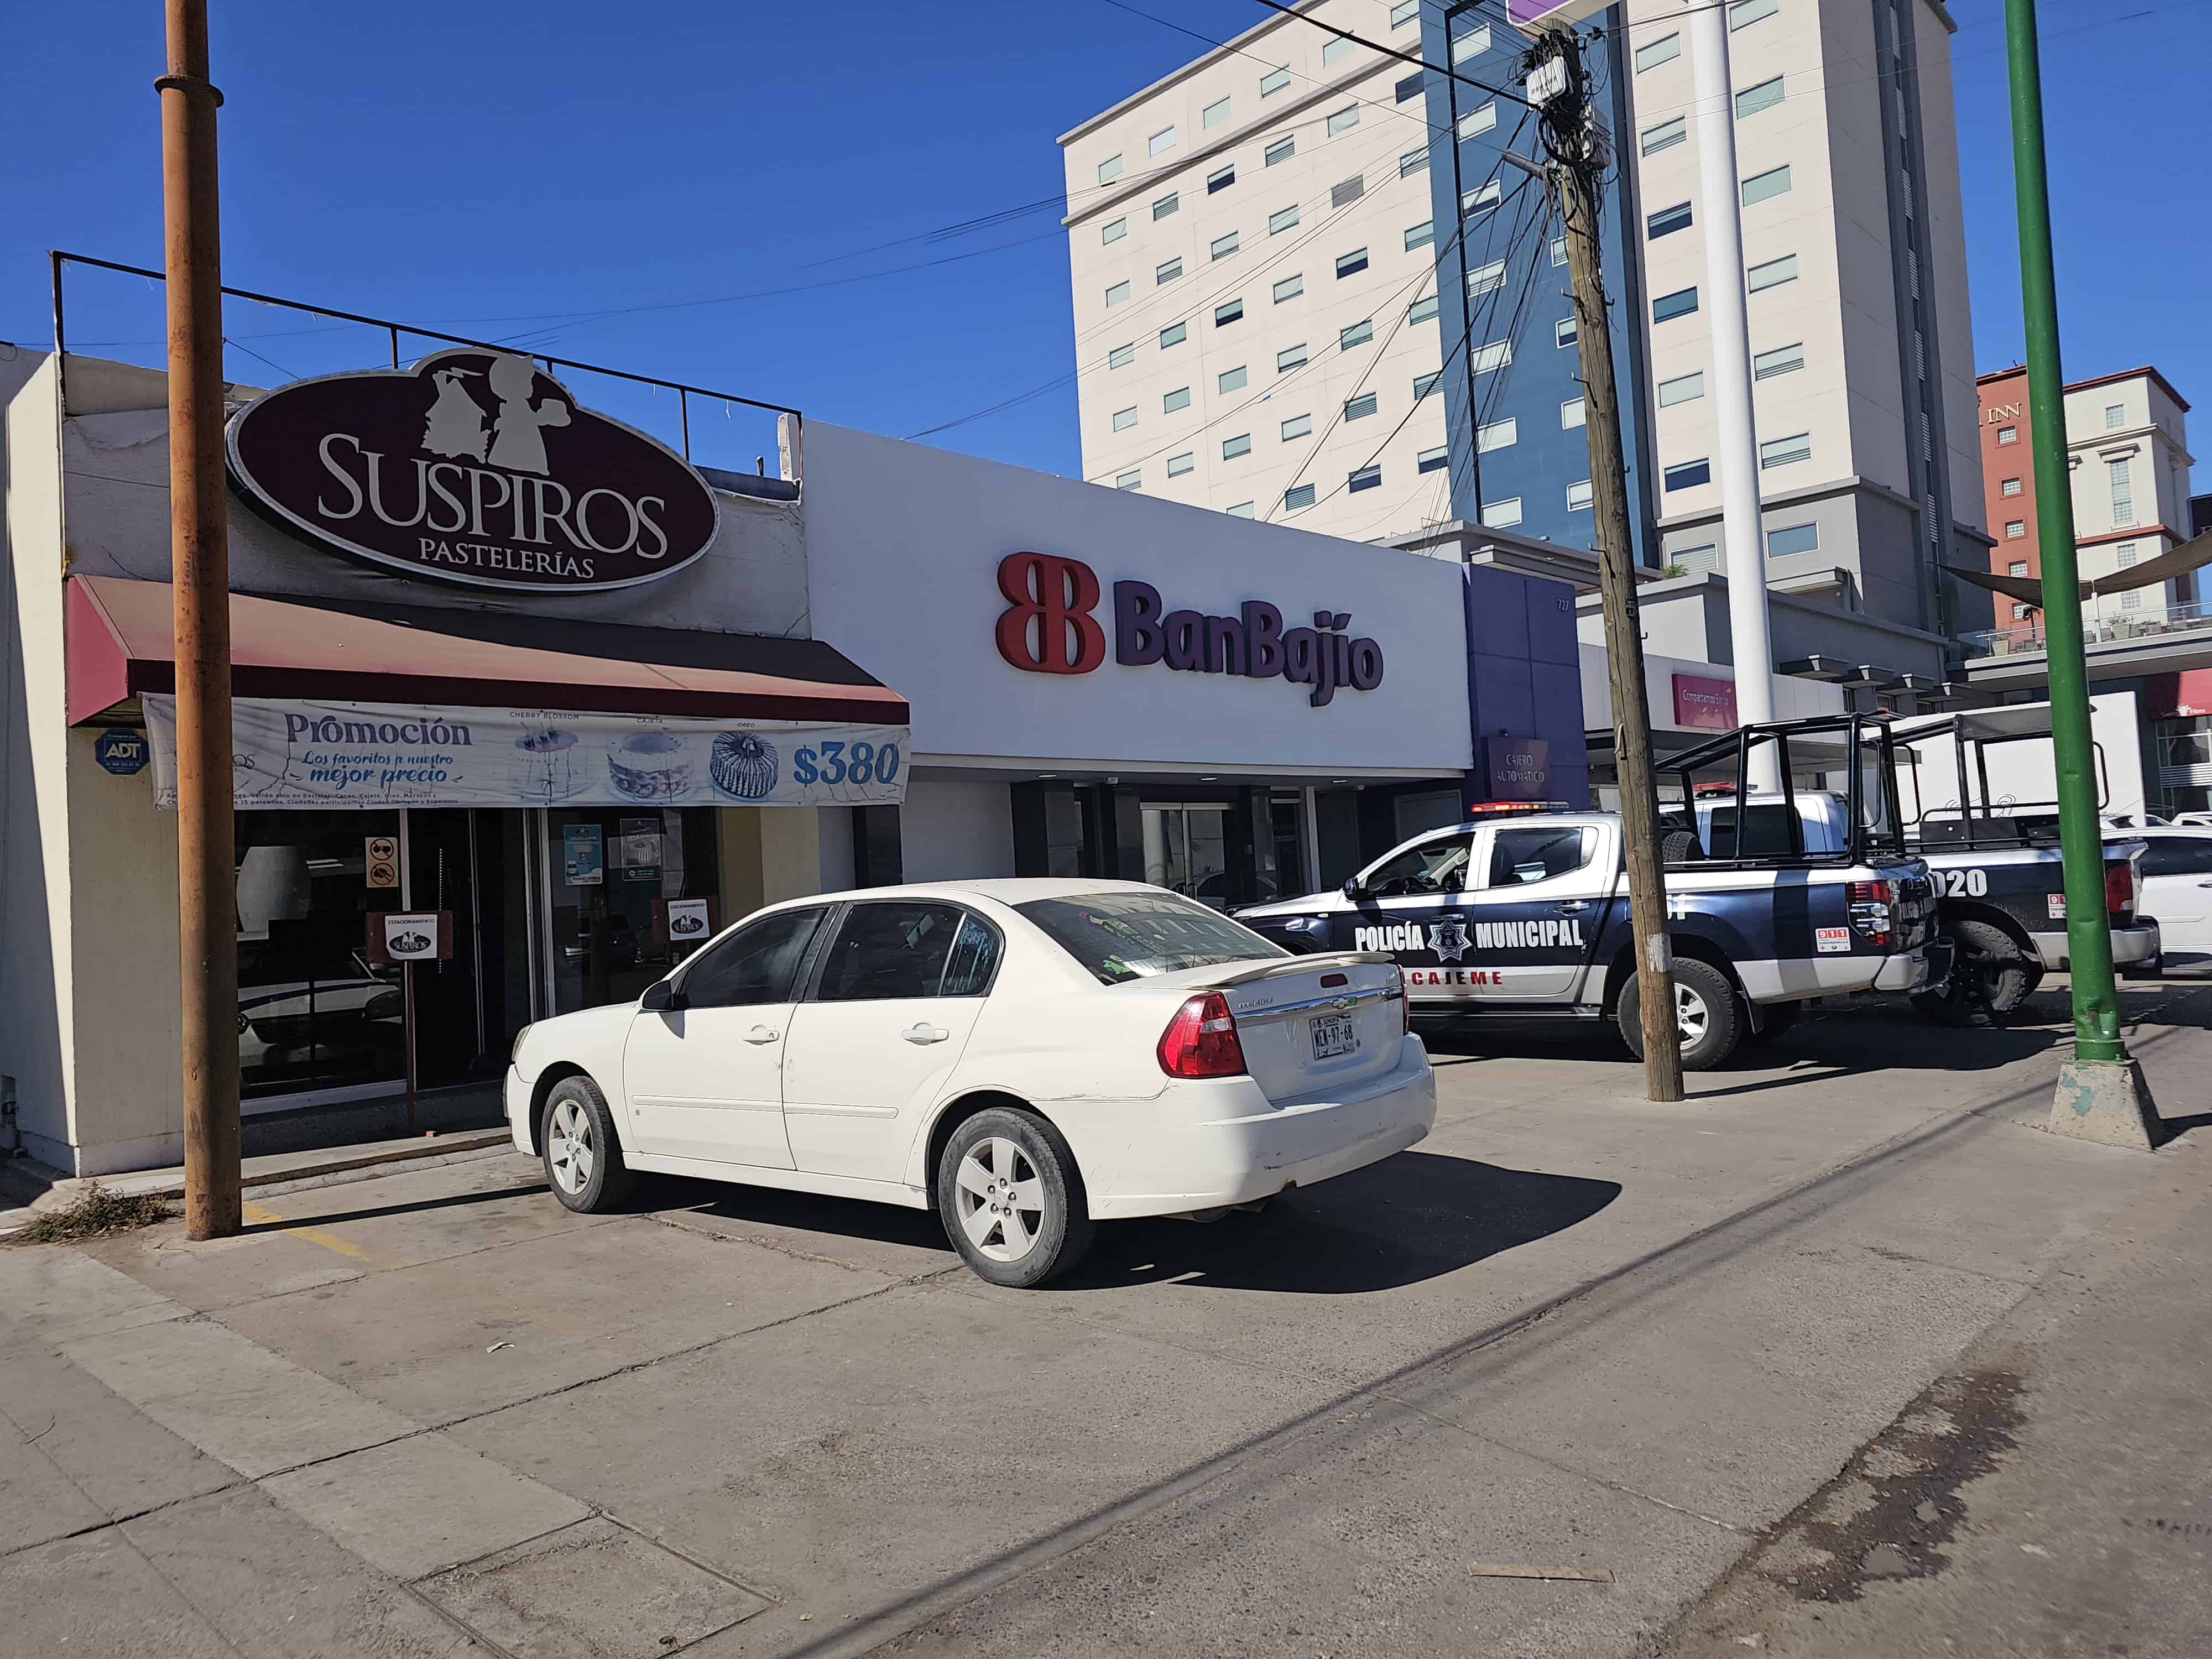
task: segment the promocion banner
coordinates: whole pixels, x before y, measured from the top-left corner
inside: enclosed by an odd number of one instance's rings
[[[242,809],[653,805],[854,805],[900,804],[906,787],[907,726],[685,719],[533,710],[237,698],[234,703],[234,806]],[[176,787],[175,697],[148,694],[142,698],[152,749],[157,805],[173,810]]]

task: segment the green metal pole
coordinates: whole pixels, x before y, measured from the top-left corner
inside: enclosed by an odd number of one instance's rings
[[[2025,335],[2053,741],[2063,862],[2076,1060],[2125,1062],[2106,915],[2101,832],[2095,781],[2066,432],[2034,0],[2007,0],[2006,16]]]

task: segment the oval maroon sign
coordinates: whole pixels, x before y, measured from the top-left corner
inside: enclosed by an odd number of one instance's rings
[[[227,428],[229,473],[246,499],[282,525],[349,554],[422,575],[459,583],[538,591],[583,591],[624,586],[664,576],[702,555],[717,530],[716,502],[704,478],[674,451],[619,421],[580,406],[564,386],[524,356],[459,347],[434,353],[408,369],[355,372],[301,380],[273,389],[238,411]]]

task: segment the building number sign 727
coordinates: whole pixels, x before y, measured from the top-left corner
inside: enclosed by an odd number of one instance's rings
[[[1985,896],[1989,887],[1988,873],[1983,868],[1961,870],[1941,870],[1934,872],[1941,897],[1978,896]]]

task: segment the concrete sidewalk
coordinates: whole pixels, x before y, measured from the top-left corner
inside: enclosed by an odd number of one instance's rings
[[[1651,1106],[1628,1061],[1535,1042],[1439,1055],[1439,1128],[1414,1152],[1218,1224],[1122,1224],[1075,1277],[1040,1292],[1001,1291],[967,1275],[923,1214],[705,1184],[656,1183],[623,1216],[568,1215],[525,1159],[505,1155],[258,1200],[244,1237],[187,1245],[174,1224],[81,1248],[0,1250],[0,1626],[32,1651],[173,1654],[1329,1654],[1633,1655],[1957,1362],[1961,1351],[2174,1164],[2043,1134],[2060,1026],[1957,1034],[1887,1011],[1808,1021],[1742,1068],[1694,1079],[1690,1102]],[[2212,1063],[2211,994],[2128,989],[2153,1086],[2179,1100]],[[1475,1577],[1471,1561],[1603,1571],[1610,1583]]]

